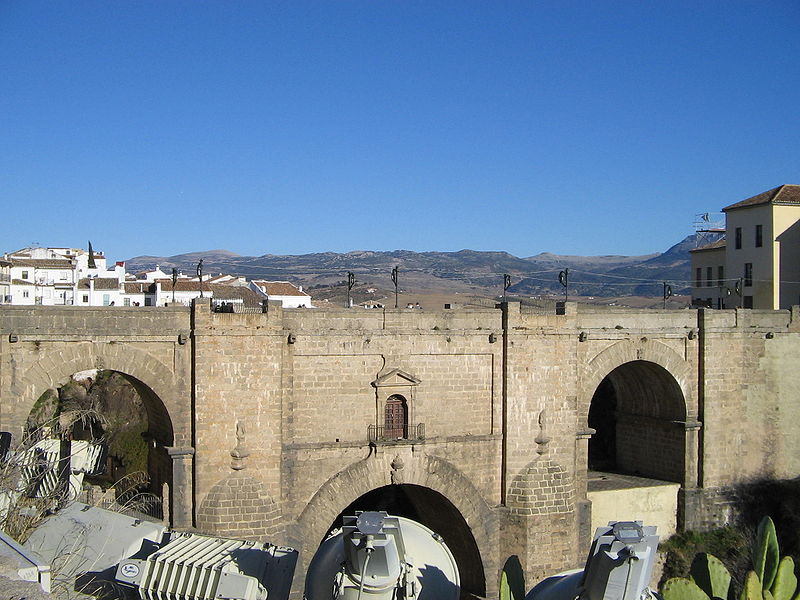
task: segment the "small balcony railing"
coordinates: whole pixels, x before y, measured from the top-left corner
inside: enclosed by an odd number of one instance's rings
[[[410,424],[406,425],[401,428],[387,428],[383,426],[370,425],[368,428],[368,438],[369,442],[387,442],[408,440],[417,441],[425,439],[425,426],[423,422],[418,424]]]

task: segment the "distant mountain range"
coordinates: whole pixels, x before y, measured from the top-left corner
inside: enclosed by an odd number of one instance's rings
[[[194,274],[198,260],[203,259],[204,273],[211,274],[223,273],[241,275],[249,279],[287,280],[308,288],[333,286],[345,280],[347,271],[353,272],[359,285],[386,290],[392,289],[391,270],[398,266],[400,289],[418,291],[441,291],[482,294],[492,296],[502,294],[503,274],[510,274],[512,283],[508,293],[527,296],[552,294],[564,292],[557,276],[561,270],[569,269],[570,295],[583,296],[661,296],[663,282],[671,283],[675,294],[691,293],[690,250],[696,247],[700,241],[696,235],[691,235],[664,252],[638,256],[567,256],[544,253],[522,259],[505,252],[463,250],[456,252],[416,252],[401,250],[388,252],[356,251],[345,253],[326,252],[301,255],[283,255],[241,256],[226,250],[213,250],[187,253],[169,257],[139,256],[126,261],[129,273],[150,269],[158,265],[167,273],[174,267],[187,274]]]

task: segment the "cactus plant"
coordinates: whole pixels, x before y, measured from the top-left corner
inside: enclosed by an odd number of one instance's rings
[[[713,555],[706,553],[698,553],[692,563],[690,570],[690,579],[711,598],[717,598],[723,600],[729,600],[731,589],[731,575],[721,561]]]
[[[780,558],[776,532],[774,524],[770,517],[764,517],[759,525],[753,547],[753,568],[760,581],[762,590],[769,590],[772,586],[777,573],[779,560]]]
[[[800,600],[798,592],[798,580],[794,571],[794,560],[790,557],[780,558],[776,530],[772,519],[766,516],[759,525],[753,546],[753,570],[748,572],[738,600]],[[699,553],[695,557],[690,570],[690,579],[678,578],[669,579],[662,588],[663,600],[706,600],[710,599],[733,600],[734,594],[730,574],[721,562],[711,554]]]
[[[763,598],[761,583],[760,579],[755,571],[748,571],[739,600],[762,600]]]
[[[798,581],[794,571],[794,560],[789,556],[784,556],[778,564],[777,572],[772,586],[770,590],[774,600],[790,600],[794,597]]]
[[[683,578],[671,578],[666,581],[661,590],[661,594],[664,600],[709,600],[708,595],[697,585],[689,579]],[[748,598],[747,600],[753,600]]]

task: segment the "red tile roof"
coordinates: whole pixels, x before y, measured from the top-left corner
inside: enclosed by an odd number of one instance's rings
[[[723,208],[724,211],[766,204],[789,205],[800,205],[800,185],[787,184],[772,189],[752,197]]]
[[[72,269],[72,262],[67,259],[22,259],[11,257],[12,266],[24,267],[45,268]]]
[[[200,282],[195,280],[182,279],[178,278],[176,282],[174,288],[176,292],[189,291],[195,291],[199,292],[201,289]],[[157,282],[160,283],[162,292],[171,291],[173,290],[173,284],[171,279],[158,279],[153,283]],[[202,287],[202,291],[209,291],[209,285],[207,282],[203,282]]]
[[[120,286],[117,278],[93,278],[95,290],[118,290]],[[78,284],[78,289],[85,290],[91,289],[90,286],[90,278],[82,278]]]
[[[211,284],[211,290],[215,301],[236,300],[241,300],[245,305],[252,306],[259,306],[261,302],[261,298],[255,291],[243,286],[234,286],[223,284]]]
[[[690,252],[697,252],[704,251],[721,249],[726,247],[726,241],[724,238],[706,245],[690,250]]]
[[[126,294],[131,294],[152,293],[153,284],[145,282],[124,282],[124,290]]]

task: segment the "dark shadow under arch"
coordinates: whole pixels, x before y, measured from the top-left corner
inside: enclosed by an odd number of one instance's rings
[[[380,487],[367,492],[347,506],[331,525],[329,531],[340,526],[344,515],[353,515],[355,511],[374,510],[383,510],[391,514],[405,517],[417,521],[440,535],[451,551],[458,565],[461,580],[462,598],[484,597],[486,593],[486,585],[483,564],[477,544],[469,526],[459,511],[450,500],[438,492],[426,487],[412,484],[398,484]]]
[[[119,372],[135,389],[144,403],[148,422],[146,438],[151,447],[148,456],[148,475],[150,479],[150,491],[159,497],[163,497],[163,483],[169,485],[169,505],[171,513],[174,504],[173,462],[166,449],[174,444],[174,434],[172,421],[164,403],[150,387],[138,379],[128,374]],[[174,522],[172,514],[163,516],[169,519],[170,523]]]
[[[621,365],[610,372],[599,384],[592,398],[588,416],[588,426],[596,430],[589,442],[589,470],[627,473],[680,483],[684,481],[685,461],[685,430],[682,423],[686,420],[686,403],[680,386],[672,374],[660,365],[645,360],[636,360]]]

